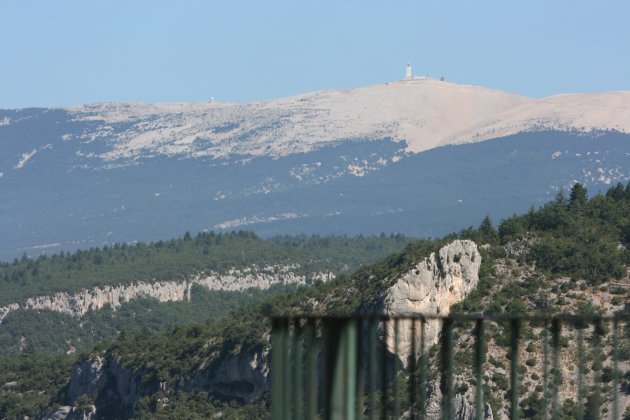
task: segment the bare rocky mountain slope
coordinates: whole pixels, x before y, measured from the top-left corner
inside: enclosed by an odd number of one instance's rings
[[[559,95],[540,99],[535,99],[479,86],[463,85],[426,78],[344,90],[332,90],[246,104],[201,103],[195,104],[153,104],[108,103],[65,108],[76,120],[100,122],[96,129],[84,131],[77,139],[68,132],[66,141],[96,141],[107,138],[109,145],[108,150],[98,156],[106,162],[121,159],[135,159],[144,155],[179,155],[225,157],[233,155],[277,157],[316,150],[331,142],[372,139],[377,141],[387,136],[406,143],[405,152],[418,153],[435,147],[466,141],[480,141],[534,130],[589,131],[614,130],[630,133],[630,91],[598,94]],[[118,131],[116,126],[126,124],[125,131]]]
[[[438,237],[490,214],[496,220],[527,209],[533,203],[543,203],[577,181],[599,190],[630,179],[630,93],[624,92],[561,95],[535,99],[487,88],[422,78],[352,89],[331,90],[245,104],[208,103],[186,104],[109,103],[59,108],[0,110],[0,199],[3,216],[0,220],[0,259],[98,246],[109,243],[172,237],[184,231],[251,229],[263,235],[306,233],[335,234],[402,232],[410,235]]]

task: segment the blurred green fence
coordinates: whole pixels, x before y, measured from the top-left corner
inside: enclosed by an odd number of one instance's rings
[[[271,389],[272,419],[383,419],[396,418],[423,419],[488,418],[490,400],[512,419],[527,417],[558,419],[568,415],[581,419],[602,417],[620,419],[625,408],[620,401],[623,377],[619,364],[629,364],[626,359],[630,316],[626,314],[612,317],[598,316],[492,316],[472,314],[443,317],[414,315],[406,316],[371,315],[346,317],[310,316],[272,316]],[[506,387],[504,391],[487,395],[489,339],[495,351],[504,350]],[[525,362],[538,366],[528,379],[529,386],[535,377],[536,391],[523,389]],[[599,405],[590,412],[587,401],[595,391],[602,393]],[[472,400],[467,411],[462,409],[462,395],[456,400],[457,392]],[[569,413],[558,395],[573,400]],[[537,348],[537,358],[522,360],[533,348]],[[600,376],[607,374],[606,385],[599,386]],[[537,401],[536,412],[530,406]],[[435,395],[440,395],[436,408]],[[499,366],[504,362],[491,360]],[[530,395],[540,395],[538,401]]]

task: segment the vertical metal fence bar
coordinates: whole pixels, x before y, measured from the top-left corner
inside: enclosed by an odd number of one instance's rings
[[[331,420],[354,420],[356,406],[355,402],[356,388],[356,341],[357,337],[356,320],[352,318],[345,319],[332,319],[324,321],[324,327],[326,342],[326,359],[325,370],[326,376],[325,380],[326,386],[324,418]]]
[[[543,420],[548,420],[549,404],[548,406],[549,395],[548,388],[549,384],[548,380],[549,372],[549,358],[548,354],[549,350],[548,348],[549,338],[549,323],[545,320],[543,327],[543,334],[542,338],[543,342]]]
[[[322,328],[324,343],[324,348],[325,359],[324,363],[323,392],[322,390],[323,402],[322,406],[323,410],[322,417],[326,420],[331,419],[335,411],[340,409],[340,397],[337,393],[338,381],[341,379],[343,372],[338,372],[341,363],[337,345],[340,339],[339,327],[336,325],[335,320],[325,319],[322,322]]]
[[[618,320],[614,319],[613,322],[613,347],[612,351],[613,355],[613,400],[612,415],[612,419],[615,420],[619,419],[619,372],[618,368],[619,352],[619,342]]]
[[[358,321],[358,330],[359,334],[357,340],[357,390],[357,394],[356,417],[361,420],[363,417],[365,398],[364,399],[365,391],[365,374],[367,366],[363,355],[365,351],[365,342],[362,338],[366,326],[361,318]]]
[[[577,400],[577,411],[576,415],[578,420],[582,420],[584,416],[584,383],[583,378],[584,370],[584,365],[583,330],[584,326],[577,322],[577,336],[578,344],[577,342],[578,358],[578,377]]]
[[[510,323],[511,336],[510,353],[511,379],[510,402],[510,418],[513,420],[518,420],[520,416],[518,400],[519,402],[519,387],[518,356],[520,332],[520,321],[517,319],[512,319]]]
[[[382,328],[383,334],[382,338],[381,355],[381,419],[386,420],[388,412],[388,389],[387,385],[388,375],[388,356],[387,347],[388,331],[387,333],[388,325],[388,320],[384,319],[382,322]]]
[[[397,317],[394,321],[394,364],[393,368],[394,380],[394,386],[393,390],[394,396],[394,410],[393,415],[394,419],[398,419],[400,416],[400,395],[399,397],[400,389],[399,378],[397,365],[398,361],[399,348],[399,344],[398,340],[400,331],[399,332],[400,324],[399,320]]]
[[[408,360],[409,374],[408,386],[409,394],[410,418],[411,420],[415,420],[415,413],[416,391],[416,381],[417,377],[416,368],[416,354],[417,350],[416,343],[416,328],[417,320],[412,318],[411,323],[410,355]]]
[[[294,369],[294,382],[295,386],[294,407],[294,419],[303,419],[303,386],[304,382],[303,373],[304,369],[303,362],[303,329],[300,320],[296,320],[294,324],[293,333],[293,339],[294,361],[293,365]]]
[[[483,419],[484,415],[483,379],[483,366],[485,362],[485,329],[484,322],[481,318],[476,321],[475,332],[476,339],[475,343],[476,347],[475,358],[475,376],[476,380],[475,399],[475,418],[479,420]]]
[[[375,399],[376,389],[376,342],[376,320],[370,319],[368,327],[368,336],[369,342],[368,346],[369,380],[369,419],[374,420],[376,415],[376,403]]]
[[[428,363],[426,337],[427,322],[422,316],[414,319],[377,317],[323,318],[287,318],[272,318],[271,345],[271,415],[273,419],[317,419],[319,410],[322,419],[363,419],[366,414],[374,420],[380,407],[380,419],[400,418],[402,410],[408,418],[426,418]],[[612,382],[612,391],[607,400],[610,419],[619,419],[621,415],[619,388],[621,381],[619,367],[621,341],[619,321],[627,318],[584,318],[568,316],[555,318],[518,317],[490,318],[510,325],[510,377],[509,410],[511,420],[523,416],[519,404],[521,381],[519,358],[523,321],[532,319],[544,324],[542,331],[543,361],[543,396],[541,418],[559,419],[564,410],[560,406],[559,395],[563,380],[560,361],[562,338],[563,321],[574,327],[567,337],[577,341],[577,381],[575,418],[582,420],[599,416],[599,396],[608,386],[599,383],[605,380]],[[483,419],[485,412],[484,368],[487,355],[486,318],[455,318],[442,318],[438,375],[442,399],[440,403],[442,419],[453,419],[456,415],[454,407],[454,384],[455,320],[468,319],[474,321],[475,353],[474,359],[475,391],[474,418]],[[410,332],[411,338],[407,362],[409,376],[408,389],[408,406],[401,401],[400,390],[405,373],[399,374],[398,355],[401,349],[400,336],[407,337]],[[594,326],[590,351],[584,336],[587,320]],[[587,378],[587,361],[595,360],[592,368],[593,384]],[[613,358],[603,371],[602,364],[609,354]],[[321,322],[323,334],[320,340],[317,328]],[[319,345],[323,341],[321,368]],[[612,324],[611,336],[604,323]],[[376,333],[382,326],[382,340]],[[366,391],[369,402],[365,404]],[[608,375],[612,366],[612,378]],[[605,373],[610,379],[603,379]]]
[[[559,419],[558,398],[558,393],[561,380],[561,375],[559,363],[560,338],[561,330],[561,324],[559,319],[553,319],[551,324],[552,342],[552,350],[553,356],[552,367],[553,373],[551,378],[552,384],[552,419],[555,420]]]
[[[314,420],[317,413],[317,388],[318,384],[317,371],[317,355],[316,332],[316,320],[312,319],[307,321],[305,334],[306,348],[306,362],[307,366],[306,391],[306,418],[309,420]]]
[[[420,347],[419,370],[419,388],[420,392],[419,407],[420,419],[424,420],[426,416],[427,386],[426,381],[427,375],[426,368],[427,370],[426,361],[427,358],[426,353],[425,336],[426,324],[426,320],[422,317],[420,324]]]
[[[354,420],[356,412],[357,376],[357,349],[358,329],[359,319],[351,319],[344,325],[343,336],[344,368],[345,382],[344,391],[345,395],[344,402],[344,411],[343,416],[339,417],[340,420]]]
[[[442,327],[441,362],[441,370],[442,368],[440,385],[442,393],[442,397],[441,418],[444,420],[450,420],[454,418],[453,401],[453,337],[452,339],[453,321],[450,319],[446,318],[442,320],[443,324]]]
[[[339,329],[334,320],[324,319],[322,323],[324,358],[324,374],[322,384],[322,399],[323,419],[330,420],[334,412],[340,409],[340,396],[336,394],[336,388],[338,380],[340,380],[342,375],[338,371],[341,364],[337,345],[340,338]]]
[[[286,355],[287,349],[286,342],[288,330],[288,324],[287,320],[274,319],[272,323],[272,343],[273,347],[271,356],[273,373],[272,374],[272,418],[281,420],[285,418],[285,396],[284,382],[285,370],[287,369],[286,362]]]
[[[332,403],[330,399],[331,392],[330,391],[331,373],[329,368],[332,363],[333,356],[331,355],[330,346],[332,332],[330,326],[330,321],[325,318],[322,318],[321,323],[321,361],[322,371],[320,378],[321,380],[319,392],[319,411],[324,419],[328,419],[328,413],[330,412]]]
[[[293,343],[293,336],[296,332],[292,326],[293,322],[289,318],[287,326],[287,335],[285,339],[285,346],[287,347],[285,355],[284,385],[285,405],[285,417],[289,419],[293,418],[292,412],[294,401],[293,390],[294,392],[293,381],[293,374],[295,366],[294,367],[293,360],[294,350],[292,345]]]
[[[602,355],[603,357],[603,340],[605,336],[605,330],[601,319],[596,319],[593,321],[594,329],[592,339],[592,347],[594,361],[592,367],[592,372],[593,378],[590,396],[592,402],[587,408],[586,416],[590,418],[599,419],[600,417],[600,407],[602,395],[601,394],[602,388],[600,382],[603,364]]]

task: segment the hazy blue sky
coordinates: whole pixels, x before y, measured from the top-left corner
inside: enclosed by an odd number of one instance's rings
[[[615,90],[630,90],[630,1],[506,1],[309,1],[100,1],[57,1],[5,0],[0,3],[0,108],[78,104],[103,101],[205,101],[211,97],[223,101],[243,102],[329,88],[347,88],[399,79],[410,60],[416,74],[444,76],[451,81],[483,85],[537,97],[563,92]]]

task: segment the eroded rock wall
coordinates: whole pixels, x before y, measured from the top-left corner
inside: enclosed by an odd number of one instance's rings
[[[418,314],[447,316],[452,305],[461,301],[477,286],[479,279],[479,270],[481,263],[481,256],[475,243],[470,240],[455,240],[416,264],[414,268],[399,278],[394,285],[388,289],[384,301],[384,310],[387,315],[405,315]],[[411,321],[401,320],[399,324],[398,341],[398,355],[405,367],[411,351]],[[424,332],[424,341],[426,348],[437,343],[441,326],[441,320],[427,320]],[[393,353],[395,349],[394,345],[395,335],[394,326],[391,321],[387,326],[385,331],[388,350]],[[416,343],[420,343],[420,324],[418,323],[415,337]]]
[[[77,317],[81,317],[91,310],[99,310],[106,306],[117,308],[126,302],[143,297],[154,298],[161,302],[190,300],[192,286],[196,284],[203,286],[211,290],[234,291],[241,291],[251,288],[265,290],[274,285],[282,284],[286,285],[293,284],[304,285],[309,280],[316,280],[327,281],[335,276],[331,273],[315,273],[308,276],[294,273],[300,267],[294,266],[273,266],[260,269],[254,267],[241,270],[233,269],[223,274],[215,273],[201,274],[184,281],[137,282],[129,285],[107,286],[86,289],[73,293],[59,293],[49,296],[41,296],[29,298],[24,303],[14,303],[0,308],[0,324],[9,313],[20,309],[31,310],[47,310],[54,311]]]

